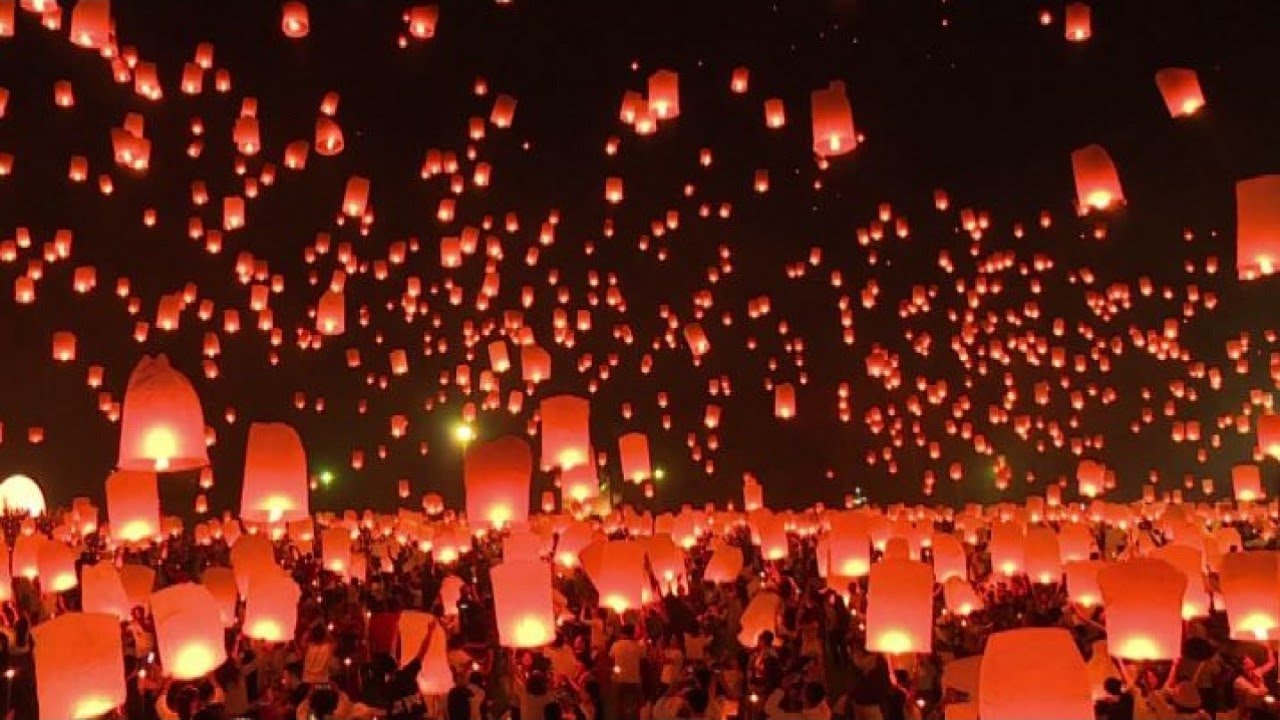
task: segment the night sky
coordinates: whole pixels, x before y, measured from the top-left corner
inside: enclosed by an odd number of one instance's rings
[[[655,463],[666,471],[652,504],[739,500],[743,472],[757,474],[773,507],[836,502],[859,487],[872,502],[996,502],[1074,478],[1080,456],[1103,461],[1117,473],[1116,498],[1134,499],[1153,478],[1162,492],[1212,477],[1228,493],[1230,466],[1250,459],[1256,439],[1233,424],[1256,390],[1269,393],[1276,280],[1236,280],[1235,181],[1280,170],[1279,4],[1272,2],[1094,2],[1090,40],[1065,40],[1062,2],[758,2],[754,0],[632,2],[445,0],[433,38],[405,41],[404,2],[312,0],[306,38],[284,37],[279,2],[113,0],[117,43],[157,66],[165,98],[152,102],[113,80],[108,60],[68,42],[69,3],[59,32],[19,8],[15,37],[0,39],[0,85],[10,93],[0,127],[0,152],[13,154],[12,173],[0,179],[0,241],[29,231],[33,244],[0,266],[1,473],[26,472],[42,483],[52,504],[100,492],[115,459],[119,432],[84,381],[88,365],[101,364],[116,403],[142,354],[162,352],[194,383],[216,436],[212,508],[235,508],[249,422],[288,421],[302,434],[313,472],[333,471],[334,483],[312,494],[312,508],[395,507],[397,478],[461,504],[461,450],[451,436],[468,398],[439,375],[467,362],[474,377],[489,366],[483,338],[468,361],[462,332],[520,308],[522,285],[536,288],[524,321],[553,359],[553,374],[514,417],[505,411],[507,391],[524,390],[517,363],[502,380],[501,409],[477,414],[479,438],[524,432],[541,396],[584,394],[611,352],[618,360],[592,397],[592,442],[617,476],[617,436],[634,429],[648,433]],[[274,163],[276,181],[248,203],[246,228],[224,233],[220,254],[188,236],[189,217],[220,229],[223,196],[245,193],[231,130],[245,97],[257,98],[263,150],[243,163],[250,178]],[[338,263],[333,252],[305,261],[318,232],[350,244],[364,270],[346,279],[347,332],[305,351],[295,342]],[[843,80],[862,144],[820,168],[811,149],[809,93]],[[1078,217],[1070,152],[1095,142],[1108,150],[1123,184],[1125,207]],[[680,74],[680,116],[643,137],[618,119],[622,98],[660,68]],[[269,303],[283,338],[276,367],[234,265],[246,251],[285,281]],[[346,148],[333,158],[310,153],[302,172],[281,166],[286,144],[312,139],[322,97],[334,90]],[[179,330],[132,339],[137,321],[154,324],[158,301],[192,283],[217,308],[208,324],[187,306]],[[1208,105],[1190,118],[1170,118],[1153,78],[1164,66],[1195,69]],[[114,164],[110,133],[130,111],[142,114],[153,150],[145,174]],[[17,305],[10,289],[61,228],[75,234],[71,258],[43,264],[34,305]],[[457,152],[463,185],[453,222],[436,219],[451,179],[419,175],[429,148]],[[967,300],[956,281],[1000,284],[982,300],[967,369],[950,347]],[[178,79],[201,41],[215,45],[214,67],[230,71],[231,91],[216,93],[211,70],[198,96],[181,93]],[[1065,350],[1069,367],[978,357],[1028,335]],[[568,348],[554,343],[552,269],[573,313],[589,308],[593,325]],[[372,223],[337,222],[348,177],[370,179]],[[440,267],[440,239],[493,220],[459,270]],[[488,234],[502,242],[501,289],[485,311],[476,308]],[[681,331],[705,289],[714,302],[701,321],[712,348],[696,367]],[[469,118],[488,118],[498,92],[518,99],[513,126],[468,140]],[[1173,317],[1186,359],[1158,359],[1133,339],[1163,334]],[[867,359],[880,349],[898,357],[900,386],[869,377]],[[769,382],[797,385],[797,417],[775,419]],[[379,281],[373,270],[398,240],[420,248]],[[53,332],[74,331],[79,344],[74,362],[52,361]],[[207,331],[219,335],[218,378],[205,378],[200,350]],[[407,324],[400,302],[410,276],[421,278],[420,314]],[[1125,286],[1129,305],[1099,315],[1088,300]],[[613,274],[627,310],[588,303]],[[776,97],[786,106],[785,127],[766,128],[763,104]],[[74,268],[96,266],[96,290],[72,292]],[[885,203],[891,208],[883,239],[859,243]],[[1200,441],[1173,442],[1172,425],[1200,421]],[[978,241],[961,224],[964,209],[990,218]],[[408,349],[410,373],[390,377],[387,353]],[[949,418],[987,439],[989,452],[945,428]],[[917,285],[928,290],[928,309],[900,318]],[[916,378],[949,386],[940,404],[928,404]],[[203,120],[203,153],[188,157],[192,117]],[[70,156],[88,158],[88,182],[67,180]],[[605,202],[605,177],[624,178],[625,200]],[[74,108],[55,107],[54,83],[73,86]],[[1248,334],[1243,374],[1225,345]],[[119,276],[129,277],[138,315],[114,291]],[[842,342],[841,297],[851,310],[854,344]],[[1193,372],[1196,361],[1222,370],[1220,388]],[[490,186],[472,186],[475,160],[492,166]],[[225,308],[240,309],[242,332],[223,333]],[[164,481],[170,492],[194,494],[191,474]],[[750,68],[748,92],[730,92],[731,72]],[[707,403],[724,408],[717,431],[702,424]],[[407,436],[390,438],[389,416],[408,416]],[[765,295],[771,312],[751,320],[747,303]],[[556,212],[553,244],[540,246],[540,227]],[[193,206],[190,184],[203,180],[210,202]],[[677,320],[668,346],[663,340],[662,306]],[[848,383],[849,421],[840,421],[839,385]],[[708,281],[726,249],[733,272]],[[449,305],[445,282],[464,288],[462,305]],[[711,380],[728,379],[732,395],[711,397]],[[1052,384],[1047,405],[1032,401],[1037,382]],[[757,169],[769,171],[768,192],[752,190]],[[1106,343],[1104,373],[1087,333]],[[997,490],[999,455],[1008,469],[1008,489]],[[636,342],[619,343],[613,328],[627,324]],[[348,369],[347,349],[359,348],[364,366]],[[1021,414],[1032,424],[1025,440],[1012,427]],[[1014,389],[1005,421],[991,414]],[[1065,444],[1055,448],[1047,427],[1056,421]],[[880,289],[873,308],[861,301],[871,283]],[[350,467],[354,448],[366,453],[363,471]],[[678,228],[652,232],[674,210]],[[947,191],[948,210],[935,209],[936,189]],[[44,428],[44,442],[28,443],[30,426]],[[112,177],[113,194],[98,192],[101,174]],[[1091,444],[1073,455],[1071,437]]]

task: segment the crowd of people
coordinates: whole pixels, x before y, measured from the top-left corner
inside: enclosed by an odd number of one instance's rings
[[[558,568],[555,581],[555,639],[542,648],[508,649],[500,646],[488,570],[502,558],[499,534],[477,535],[472,548],[450,563],[438,562],[410,542],[361,580],[326,571],[317,556],[277,542],[277,559],[303,590],[294,640],[275,643],[245,638],[235,626],[226,630],[227,662],[198,680],[170,680],[158,658],[155,628],[144,604],[121,627],[129,699],[109,717],[152,720],[430,718],[434,720],[624,720],[690,718],[897,720],[978,717],[973,707],[975,661],[991,633],[1019,627],[1057,627],[1069,630],[1091,671],[1098,720],[1154,718],[1274,718],[1275,657],[1268,645],[1231,640],[1221,608],[1185,623],[1182,656],[1171,662],[1126,663],[1107,656],[1105,609],[1071,603],[1063,584],[994,573],[982,538],[969,549],[969,572],[982,606],[966,616],[947,612],[938,592],[931,653],[893,655],[866,651],[865,620],[867,597],[865,579],[843,584],[821,576],[816,537],[792,533],[785,559],[762,558],[745,526],[725,530],[721,538],[743,549],[743,569],[731,583],[701,581],[710,550],[702,541],[687,550],[687,575],[676,584],[651,581],[653,602],[620,614],[605,608],[582,569]],[[0,635],[0,717],[28,720],[38,717],[32,626],[79,607],[79,590],[41,594],[38,582],[16,577]],[[157,571],[157,587],[197,580],[205,569],[230,563],[227,543],[176,535],[151,548],[115,551],[114,560],[152,565]],[[781,599],[775,622],[752,641],[741,634],[744,609],[757,593],[768,590]],[[418,681],[424,656],[435,642],[445,643],[453,688],[424,695]],[[1164,541],[1150,523],[1130,527],[1123,542],[1099,539],[1094,552],[1114,559]],[[402,643],[400,614],[412,610],[432,613],[441,627],[412,648]],[[1275,544],[1246,523],[1237,526],[1245,544],[1254,549]],[[82,564],[112,559],[90,541],[83,548]],[[448,577],[462,582],[456,599],[441,596]],[[367,529],[356,546],[374,541]]]

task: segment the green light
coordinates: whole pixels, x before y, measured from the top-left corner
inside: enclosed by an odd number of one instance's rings
[[[453,433],[455,440],[464,445],[470,443],[475,437],[475,432],[471,425],[464,423],[454,426]]]
[[[319,473],[319,478],[322,484],[327,485],[331,484],[334,479],[334,475],[332,471],[328,470],[324,470]]]
[[[654,471],[654,477],[656,480],[660,480],[664,479],[665,475],[664,469],[660,468],[656,468]]]

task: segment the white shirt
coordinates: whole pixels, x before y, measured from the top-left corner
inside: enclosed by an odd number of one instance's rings
[[[644,648],[634,640],[627,638],[623,638],[614,642],[609,653],[610,658],[614,661],[616,670],[614,678],[616,682],[640,684],[641,680],[641,660],[644,654]]]

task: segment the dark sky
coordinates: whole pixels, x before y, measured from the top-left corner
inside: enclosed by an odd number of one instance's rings
[[[554,359],[554,377],[536,395],[587,392],[578,356],[618,353],[620,362],[593,397],[592,442],[616,458],[616,437],[630,430],[648,431],[656,462],[669,472],[657,491],[663,505],[739,498],[742,472],[760,475],[772,504],[832,503],[859,486],[875,501],[921,501],[924,472],[938,475],[937,501],[1019,498],[1076,469],[1077,457],[1052,445],[1043,452],[988,417],[1009,379],[1020,396],[1011,413],[1060,423],[1067,437],[1103,437],[1106,446],[1085,452],[1117,469],[1120,497],[1134,497],[1154,469],[1163,489],[1181,486],[1184,473],[1226,482],[1231,464],[1248,460],[1253,436],[1225,429],[1218,448],[1208,446],[1220,415],[1239,412],[1251,389],[1271,390],[1263,329],[1276,326],[1273,280],[1241,284],[1234,277],[1234,182],[1280,169],[1280,96],[1275,92],[1280,6],[1273,2],[1095,2],[1092,40],[1064,41],[1061,2],[758,2],[754,0],[622,2],[442,1],[436,37],[397,48],[404,2],[312,1],[308,38],[285,39],[277,2],[114,0],[118,42],[158,65],[166,98],[153,103],[112,82],[107,63],[20,10],[16,37],[0,40],[0,84],[11,93],[0,127],[0,150],[16,157],[12,175],[0,180],[0,240],[28,227],[36,243],[0,269],[1,472],[27,472],[43,483],[52,503],[99,490],[115,460],[118,426],[106,422],[83,378],[88,364],[103,364],[116,401],[142,352],[164,352],[194,382],[220,441],[211,451],[217,479],[212,506],[235,506],[249,421],[282,419],[300,429],[314,470],[332,469],[339,479],[313,498],[313,508],[393,507],[397,477],[461,501],[460,452],[449,438],[463,398],[424,410],[441,372],[463,362],[461,326],[519,306],[521,285],[534,284],[539,298],[525,318]],[[978,258],[1011,251],[1018,258],[981,309],[1002,318],[978,344],[1029,332],[1048,338],[1053,318],[1064,319],[1068,355],[1089,350],[1078,323],[1125,341],[1106,374],[1092,360],[1070,389],[1098,388],[1075,419],[1055,369],[1014,360],[983,375],[965,371],[950,348],[949,309],[964,309],[954,281],[978,275],[958,214],[963,207],[990,213]],[[253,175],[295,139],[311,139],[320,99],[337,90],[346,149],[336,157],[311,156],[303,173],[277,169],[277,182],[249,204],[247,228],[226,235],[218,256],[185,236],[189,215],[218,228],[222,196],[241,192],[230,128],[244,96],[258,98],[264,148],[246,164]],[[305,353],[292,342],[335,265],[332,253],[314,265],[322,284],[308,286],[303,251],[319,231],[352,243],[361,260],[385,258],[391,242],[417,237],[422,249],[381,283],[368,273],[349,278],[347,334]],[[491,214],[504,249],[501,293],[486,314],[473,309],[484,261],[474,256],[450,276],[467,290],[463,307],[426,297],[441,326],[391,310],[410,275],[443,284],[438,244]],[[434,220],[449,180],[418,177],[427,148],[465,150],[468,118],[486,117],[498,92],[518,98],[514,126],[475,143],[478,158],[493,165],[492,186],[463,193],[451,225]],[[200,350],[206,327],[189,307],[177,332],[152,331],[144,345],[131,340],[135,320],[153,321],[158,299],[191,281],[221,309],[240,308],[245,332],[221,337],[220,378],[202,377]],[[1076,218],[1070,152],[1093,142],[1105,146],[1119,169],[1128,207],[1105,215],[1106,240],[1093,240],[1097,217]],[[843,79],[864,144],[819,170],[810,151],[809,92]],[[1130,325],[1160,333],[1166,318],[1180,316],[1189,283],[1218,295],[1218,306],[1181,322],[1181,346],[1226,376],[1220,391],[1187,376],[1188,363],[1159,361],[1131,343]],[[589,270],[616,274],[628,312],[592,307],[594,327],[567,350],[552,343],[549,268],[559,268],[571,311],[586,306]],[[661,67],[680,74],[681,116],[644,138],[617,120],[622,96]],[[242,250],[266,261],[287,285],[270,303],[286,338],[275,368],[232,268]],[[654,353],[652,374],[639,373],[640,356],[664,326],[658,307],[690,321],[695,292],[712,287],[715,306],[704,321],[713,350],[696,368],[683,341]],[[869,409],[904,414],[918,377],[949,382],[948,401],[905,420],[895,474],[865,458],[891,442],[863,423]],[[1195,69],[1209,105],[1194,118],[1170,119],[1152,77],[1168,65]],[[128,173],[112,163],[109,131],[130,111],[143,113],[153,149],[148,173]],[[45,267],[34,306],[16,306],[8,289],[60,227],[75,232],[73,257]],[[202,40],[216,44],[215,66],[231,72],[232,91],[185,96],[177,88],[180,70]],[[370,177],[375,220],[367,237],[334,222],[348,176]],[[910,221],[910,236],[860,247],[856,231],[874,221],[880,202]],[[865,360],[876,344],[901,357],[903,386],[892,390],[867,376]],[[971,400],[966,419],[995,447],[989,456],[943,428],[960,393]],[[1084,300],[1115,282],[1130,286],[1133,305],[1108,320],[1094,316]],[[1022,316],[1031,283],[1016,270],[1038,253],[1056,260],[1040,279],[1039,318]],[[776,421],[766,381],[799,382],[797,419]],[[365,372],[386,373],[386,352],[409,348],[412,371],[380,389],[365,385]],[[477,425],[483,438],[522,431],[536,401],[519,417],[483,412]],[[50,361],[50,336],[59,329],[78,333],[78,359],[68,365]],[[902,320],[897,310],[916,285],[937,286],[930,312]],[[562,219],[535,269],[522,262],[553,208]],[[1238,375],[1225,355],[1224,341],[1251,332],[1248,372]],[[724,406],[718,450],[710,453],[701,417],[708,401]],[[135,319],[113,293],[117,276],[128,276],[143,308]],[[641,251],[636,240],[673,209],[680,225]],[[72,270],[96,265],[99,289],[86,296],[71,292]],[[1200,420],[1203,442],[1173,444],[1170,423]],[[761,108],[768,97],[785,101],[786,128],[767,130]],[[1164,413],[1170,382],[1181,377],[1200,394]],[[205,122],[205,150],[198,160],[185,155],[193,115]],[[90,183],[69,184],[66,164],[73,153],[90,158]],[[857,342],[841,343],[840,295],[850,296]],[[627,197],[618,207],[603,202],[604,177],[624,177]],[[823,249],[822,264],[788,280],[784,266],[807,259],[811,246]],[[995,454],[1004,455],[1014,480],[1003,496],[993,486]],[[326,398],[323,415],[293,409],[295,391]],[[721,245],[732,250],[733,273],[708,285]],[[74,86],[75,108],[53,107],[53,84],[63,79]],[[422,357],[423,330],[449,339],[450,352]],[[736,65],[751,68],[749,93],[730,93],[729,74]],[[838,422],[836,387],[849,382],[852,422]],[[764,294],[773,302],[770,316],[750,322],[746,302]],[[708,478],[685,444],[690,433],[717,470]],[[409,437],[388,438],[388,416],[409,415]],[[858,294],[872,280],[881,288],[877,307],[864,310]],[[916,355],[906,332],[933,336],[929,357]],[[729,378],[732,398],[708,398],[709,379]],[[611,335],[617,323],[630,323],[638,342],[623,347]],[[193,208],[188,185],[205,181],[212,202]],[[670,393],[671,431],[662,430],[656,395]],[[1033,385],[1054,382],[1050,405],[1031,403]],[[757,168],[770,171],[768,194],[750,190]],[[349,371],[343,354],[360,347],[367,367]],[[931,460],[915,438],[941,442],[941,458]],[[1135,435],[1128,428],[1146,406],[1155,416]],[[369,456],[361,473],[348,466],[353,446]],[[950,211],[933,209],[935,188],[949,192]],[[957,263],[954,276],[937,267],[944,248]],[[115,180],[110,198],[96,192],[102,172]],[[784,345],[803,337],[803,368]],[[520,217],[518,233],[501,232],[507,211]],[[945,478],[952,460],[966,469],[959,484]],[[44,444],[26,443],[32,425],[46,428]],[[1097,276],[1091,288],[1072,280],[1083,267]],[[1144,274],[1158,290],[1148,299],[1136,291]],[[354,321],[360,304],[371,307],[368,328]],[[617,157],[603,153],[609,136],[621,138]],[[148,206],[160,215],[154,229],[141,224]],[[475,77],[487,79],[488,96],[472,93]],[[1210,255],[1221,262],[1216,276],[1202,272]],[[714,218],[721,203],[733,203],[729,220]],[[703,147],[714,153],[711,167],[698,167]],[[488,367],[482,344],[471,371]],[[189,495],[190,477],[172,484]]]

